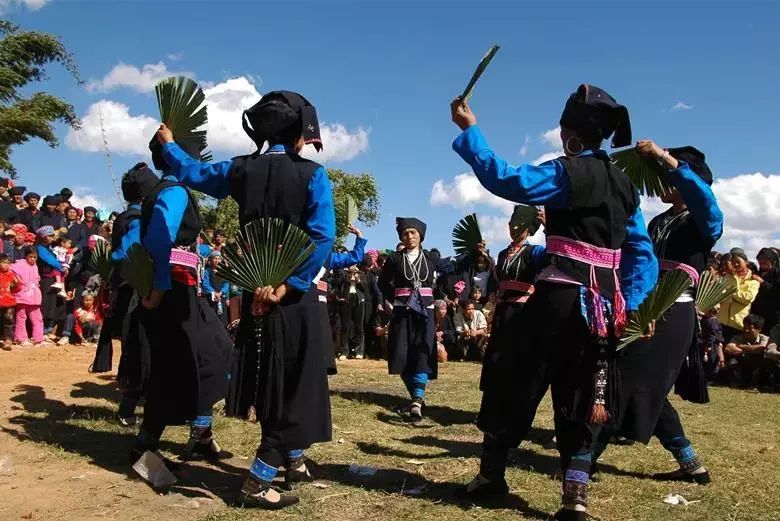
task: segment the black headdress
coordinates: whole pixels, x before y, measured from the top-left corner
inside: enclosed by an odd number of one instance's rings
[[[123,196],[126,201],[130,202],[142,200],[157,184],[159,180],[152,170],[148,168],[146,163],[140,162],[123,175],[121,183]]]
[[[263,96],[261,100],[242,114],[242,124],[246,134],[256,143],[259,151],[267,141],[276,141],[283,143],[294,140],[303,135],[305,144],[313,144],[318,151],[322,150],[319,124],[315,107],[311,103],[298,93],[287,91],[274,91]]]
[[[48,206],[50,205],[55,206],[59,204],[60,200],[61,199],[57,196],[53,195],[49,195],[44,197],[43,202],[43,206]]]
[[[602,141],[614,133],[611,147],[616,148],[631,145],[632,138],[629,114],[626,107],[617,103],[613,97],[598,87],[586,84],[582,84],[568,99],[560,120],[561,126],[574,130],[583,138]]]
[[[420,220],[416,218],[402,218],[400,217],[396,219],[396,229],[400,239],[402,239],[402,235],[404,230],[411,228],[417,230],[420,236],[420,242],[424,242],[427,227],[425,223]]]
[[[3,187],[8,188],[10,179],[4,177],[0,177],[0,187]]]
[[[693,146],[685,146],[683,147],[667,149],[670,155],[679,161],[685,162],[699,177],[709,185],[713,184],[713,176],[711,171],[705,161],[705,155]]]
[[[59,193],[59,194],[64,201],[68,201],[72,196],[73,194],[72,190],[66,187],[64,189],[63,187]]]
[[[97,213],[98,213],[96,208],[92,206],[86,206],[84,209],[84,213],[91,212],[97,215]]]
[[[26,186],[15,186],[9,190],[10,195],[13,196],[19,195],[23,195],[26,190]]]
[[[25,193],[24,200],[29,202],[30,199],[34,198],[40,200],[40,195],[34,192],[30,192],[26,194]]]

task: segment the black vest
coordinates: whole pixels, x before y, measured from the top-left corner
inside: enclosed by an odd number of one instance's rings
[[[122,238],[128,233],[130,222],[141,217],[141,210],[137,208],[128,208],[117,216],[113,225],[111,239],[111,246],[112,250],[115,250],[121,246]]]
[[[267,217],[279,218],[310,233],[305,222],[308,188],[315,171],[322,166],[293,154],[254,154],[234,158],[230,171],[230,194],[239,206],[239,220],[241,227],[256,219]]]
[[[155,187],[145,198],[142,204],[141,215],[141,239],[145,237],[153,212],[155,203],[160,192],[165,189],[174,186],[181,186],[187,193],[189,199],[177,235],[174,246],[179,247],[183,246],[188,247],[194,244],[200,232],[202,223],[198,210],[197,204],[189,189],[180,183],[173,181],[162,179]]]
[[[673,217],[669,210],[653,218],[647,227],[654,245],[654,249],[659,261],[666,260],[684,263],[692,267],[699,273],[705,271],[710,252],[715,243],[711,239],[704,237],[696,225],[689,211],[685,211]]]
[[[560,236],[584,242],[598,247],[619,250],[625,240],[627,223],[639,206],[638,192],[628,177],[620,170],[611,164],[609,158],[592,157],[563,157],[559,159],[563,164],[570,181],[570,191],[568,205],[562,209],[554,209],[546,208],[546,236]],[[584,263],[548,254],[549,260],[563,272],[584,284],[588,284],[590,277],[590,266]],[[611,269],[596,268],[596,273],[600,288],[610,296],[614,293],[614,279]]]

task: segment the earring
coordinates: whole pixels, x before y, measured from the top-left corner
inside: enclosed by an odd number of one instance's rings
[[[584,151],[584,146],[582,142],[575,136],[570,136],[566,141],[564,148],[570,155],[575,156],[579,154]],[[570,148],[570,143],[573,139],[576,140],[579,145],[579,150],[575,151]]]

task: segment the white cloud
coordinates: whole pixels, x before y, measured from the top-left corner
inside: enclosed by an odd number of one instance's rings
[[[727,251],[733,247],[741,247],[747,252],[749,257],[754,257],[761,247],[780,244],[780,229],[777,225],[780,220],[780,175],[769,175],[754,173],[716,180],[712,187],[719,205],[724,214],[724,234],[715,246],[717,251]],[[642,206],[647,223],[653,217],[667,208],[659,199],[643,199]]]
[[[530,139],[529,135],[526,134],[523,145],[522,144],[519,152],[522,157],[526,156],[528,152],[529,147]]]
[[[100,197],[96,194],[89,187],[77,186],[72,188],[73,194],[70,200],[71,205],[77,208],[81,208],[82,209],[87,206],[92,206],[99,209],[112,200],[110,197]],[[116,195],[113,199],[114,203],[116,200]]]
[[[557,150],[543,154],[531,162],[536,165],[555,159],[564,155],[563,150]]]
[[[345,161],[352,158],[368,149],[368,139],[369,131],[360,127],[355,131],[351,133],[344,125],[323,123],[320,127],[321,138],[323,143],[323,150],[318,154],[313,146],[306,146],[302,152],[302,156],[315,161],[323,163]]]
[[[450,206],[460,209],[470,210],[479,205],[483,205],[500,210],[506,215],[510,215],[515,204],[496,196],[485,189],[473,173],[464,173],[456,176],[451,183],[447,183],[442,179],[437,180],[433,185],[430,200],[431,206]]]
[[[148,144],[159,124],[156,119],[145,115],[131,116],[129,106],[114,101],[102,100],[91,105],[85,115],[81,117],[82,125],[80,130],[69,130],[65,140],[68,147],[75,150],[90,152],[102,152],[104,147],[101,129],[101,111],[109,149],[113,153],[128,155],[148,155]]]
[[[236,154],[248,154],[254,149],[254,145],[242,128],[241,117],[243,111],[255,104],[261,97],[254,84],[245,77],[236,77],[204,89],[208,111],[207,135],[210,149]]]
[[[560,136],[560,128],[559,126],[552,129],[546,131],[541,134],[541,140],[549,146],[555,149],[559,149],[562,148],[562,144]]]
[[[130,88],[139,92],[151,92],[159,80],[172,76],[186,76],[194,79],[194,73],[185,71],[170,71],[163,61],[153,64],[145,64],[141,68],[121,62],[116,65],[100,80],[90,80],[85,88],[90,92],[104,92],[123,87]]]
[[[183,56],[183,55],[182,51],[178,53],[170,53],[165,56],[171,61],[177,61],[181,60]]]
[[[669,109],[669,110],[673,112],[675,111],[686,110],[690,110],[694,108],[692,105],[689,105],[681,101],[679,101],[674,105]]]
[[[26,7],[26,8],[34,11],[39,9],[49,2],[51,0],[0,0],[0,13],[3,13],[9,10],[9,8],[20,7]]]

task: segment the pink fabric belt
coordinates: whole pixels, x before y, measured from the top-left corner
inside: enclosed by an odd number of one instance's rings
[[[178,249],[172,249],[170,255],[169,260],[169,264],[183,266],[197,270],[199,263],[199,257],[196,253]]]
[[[411,296],[412,292],[412,288],[399,288],[395,290],[394,295],[396,297],[407,297]],[[419,288],[420,296],[426,296],[431,297],[433,296],[433,292],[432,288],[427,288],[423,287]]]
[[[692,280],[694,285],[699,285],[700,276],[696,269],[691,266],[681,262],[666,260],[660,260],[660,269],[663,271],[672,271],[678,269],[683,271],[690,276]]]
[[[534,288],[533,284],[526,283],[526,282],[510,280],[504,280],[499,282],[499,293],[507,290],[518,291],[522,291],[531,294],[534,292]]]
[[[589,314],[592,318],[590,325],[590,332],[602,338],[606,338],[608,334],[606,315],[595,270],[596,267],[609,269],[612,271],[615,290],[613,295],[612,306],[614,333],[618,338],[622,337],[627,324],[626,303],[621,291],[620,281],[617,272],[620,265],[621,251],[595,246],[585,242],[559,236],[549,236],[547,240],[546,253],[570,259],[581,262],[590,266],[590,277],[585,304]]]
[[[616,269],[619,267],[621,258],[621,250],[614,250],[595,246],[581,241],[559,236],[549,236],[547,240],[546,253],[579,261],[593,266],[612,269]]]
[[[522,296],[512,297],[499,297],[497,300],[498,303],[526,303],[529,299],[532,296],[527,294]]]
[[[318,281],[317,284],[317,288],[318,290],[323,292],[327,292],[329,287],[328,282],[324,281]]]

